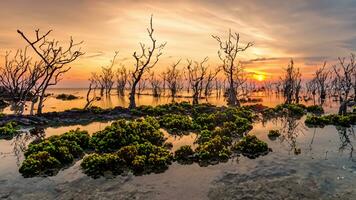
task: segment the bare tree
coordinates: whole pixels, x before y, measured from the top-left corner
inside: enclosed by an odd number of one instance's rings
[[[141,43],[140,42],[141,49],[141,53],[135,52],[134,52],[133,56],[135,60],[135,66],[134,70],[130,75],[132,80],[130,96],[129,97],[129,108],[132,109],[136,107],[136,105],[135,98],[137,85],[140,81],[142,76],[148,71],[156,65],[159,60],[159,58],[162,54],[161,50],[165,47],[166,43],[165,43],[158,45],[156,44],[156,40],[153,35],[154,32],[152,20],[152,15],[150,21],[150,26],[147,30],[149,37],[151,41],[151,46],[146,48],[145,44]]]
[[[218,42],[219,46],[218,56],[223,63],[222,66],[224,72],[228,81],[229,85],[227,91],[228,100],[227,98],[228,105],[240,106],[237,96],[235,77],[239,76],[242,70],[240,68],[241,66],[236,63],[236,59],[239,52],[243,52],[253,45],[253,43],[249,42],[243,47],[240,47],[240,35],[237,33],[232,34],[230,29],[228,37],[224,42],[219,36],[211,36]]]
[[[119,96],[123,96],[125,95],[125,91],[128,79],[128,72],[125,66],[121,66],[120,69],[119,67],[116,73],[117,83],[117,88]]]
[[[273,83],[270,81],[265,81],[264,84],[265,92],[269,95],[272,90],[273,92]]]
[[[137,87],[137,92],[138,90],[137,94],[139,95],[142,95],[144,90],[146,89],[146,85],[147,81],[148,78],[142,77],[140,81],[138,82]]]
[[[80,51],[80,48],[74,50],[76,47],[82,44],[82,42],[76,43],[73,40],[71,36],[68,47],[61,46],[58,40],[50,40],[47,38],[51,31],[51,30],[44,34],[40,35],[39,29],[35,31],[35,38],[31,41],[22,31],[18,30],[17,31],[20,35],[29,45],[31,47],[44,63],[44,75],[41,79],[40,78],[41,82],[38,87],[39,89],[37,114],[42,114],[43,104],[45,100],[46,96],[46,91],[49,87],[57,84],[61,80],[63,75],[72,68],[67,66],[85,53]]]
[[[315,106],[316,101],[315,100],[316,93],[318,89],[318,84],[316,78],[313,78],[313,79],[306,83],[306,87],[307,91],[308,94],[312,94],[313,102]]]
[[[283,90],[283,94],[285,99],[285,103],[287,104],[291,104],[293,101],[293,97],[296,103],[300,102],[299,101],[299,94],[301,86],[301,75],[298,69],[294,67],[294,63],[293,60],[291,60],[289,65],[288,66],[285,70],[286,70],[284,78],[281,78]]]
[[[179,64],[181,60],[180,60],[171,65],[164,74],[166,75],[166,78],[167,86],[170,92],[170,95],[172,99],[172,101],[174,101],[176,96],[179,91],[183,89],[183,84],[182,77],[183,75],[181,71],[177,69],[177,67]]]
[[[320,101],[322,105],[326,97],[326,90],[327,86],[330,76],[330,71],[325,69],[326,65],[326,62],[324,62],[323,66],[320,68],[316,70],[314,77],[319,95]]]
[[[106,67],[102,67],[102,76],[101,74],[102,81],[105,91],[106,95],[110,95],[111,93],[112,88],[115,82],[115,80],[114,82],[115,74],[113,68],[115,64],[115,62],[119,52],[117,51],[116,51],[113,58],[110,63],[110,65]]]
[[[150,75],[150,80],[148,81],[150,81],[153,97],[157,97],[161,96],[161,80],[159,80],[155,75],[153,71]]]
[[[208,57],[206,57],[200,62],[194,62],[194,66],[193,67],[193,62],[190,60],[188,60],[188,67],[187,65],[188,74],[190,81],[190,87],[193,93],[192,96],[194,105],[199,103],[199,99],[201,92],[203,88],[203,82],[207,72],[207,68],[204,64],[208,61]]]
[[[98,87],[100,88],[100,96],[103,96],[104,95],[105,87],[105,83],[101,74],[99,74],[96,72],[92,72],[91,79],[93,79]]]
[[[100,95],[103,96],[105,91],[106,96],[107,95],[110,95],[115,82],[115,75],[117,76],[114,71],[113,69],[119,52],[117,51],[116,50],[112,60],[110,61],[110,65],[101,67],[101,72],[97,73],[96,72],[92,73],[92,77],[91,78],[100,88]]]
[[[97,87],[97,82],[92,78],[89,79],[90,82],[88,90],[86,96],[86,105],[84,107],[85,110],[89,108],[95,100],[95,96],[90,97],[90,95],[93,89],[94,89],[94,92]]]
[[[213,83],[212,83],[220,71],[221,69],[222,68],[218,67],[214,70],[210,70],[206,78],[204,90],[204,96],[207,97],[211,95],[213,87]]]
[[[160,76],[162,80],[162,85],[163,83],[162,88],[164,94],[165,92],[166,88],[167,76],[167,75],[164,71]]]
[[[339,64],[333,66],[334,77],[333,84],[339,97],[340,102],[339,113],[340,114],[346,114],[347,110],[347,104],[349,101],[349,95],[353,86],[353,84],[352,79],[356,69],[355,58],[353,54],[351,54],[349,63],[346,63],[346,58],[338,58],[339,62]]]
[[[40,78],[44,75],[43,66],[43,62],[35,62],[33,65],[31,62],[31,58],[27,54],[27,47],[23,50],[18,50],[12,59],[9,59],[10,53],[6,53],[4,66],[0,68],[0,84],[5,91],[4,92],[6,96],[10,101],[12,103],[12,107],[17,114],[22,114],[24,110],[25,102],[33,98],[36,93],[36,85]],[[31,109],[31,114],[33,114],[33,109]],[[34,106],[32,104],[31,108]]]
[[[354,100],[356,103],[356,65],[355,58],[355,54],[351,54],[350,57],[350,64],[352,69],[353,67],[353,75],[352,73],[353,79],[352,85],[354,92]]]
[[[221,92],[223,88],[224,82],[220,80],[216,77],[215,80],[216,97],[220,97],[221,96]]]
[[[281,93],[282,87],[282,82],[281,81],[277,81],[273,84],[275,85],[276,94],[279,95]]]
[[[295,91],[295,103],[297,103],[298,105],[300,98],[299,99],[300,95],[300,91],[302,86],[301,83],[301,74],[299,70],[299,69],[300,68],[296,69],[295,74],[295,80],[294,84],[296,85],[294,85]]]

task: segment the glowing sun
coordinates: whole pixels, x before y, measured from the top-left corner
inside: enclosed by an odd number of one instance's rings
[[[254,79],[258,80],[256,81],[261,81],[265,80],[266,76],[265,78],[265,75],[261,74],[255,74],[254,77]]]

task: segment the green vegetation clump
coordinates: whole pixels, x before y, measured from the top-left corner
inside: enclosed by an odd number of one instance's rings
[[[87,132],[78,129],[76,130],[72,130],[59,136],[52,136],[46,139],[44,139],[38,142],[32,142],[28,147],[25,153],[25,159],[21,166],[19,170],[21,174],[25,177],[42,176],[53,175],[57,173],[60,169],[67,165],[72,163],[76,159],[81,158],[84,154],[84,150],[88,148],[89,140],[89,136]]]
[[[261,104],[253,104],[251,105],[245,105],[241,107],[244,109],[251,110],[257,112],[261,112],[267,109],[268,109],[268,107]]]
[[[9,122],[4,125],[0,127],[0,139],[10,139],[12,138],[19,133],[19,128],[16,122]]]
[[[81,166],[85,174],[86,174],[94,178],[97,178],[101,176],[104,176],[105,172],[109,172],[115,175],[121,174],[123,171],[123,163],[122,159],[120,159],[118,155],[114,153],[105,153],[103,154],[93,153],[84,157],[83,162],[82,160]]]
[[[93,149],[98,152],[106,153],[110,152],[114,152],[125,146],[135,143],[142,143],[147,141],[155,145],[161,146],[165,140],[162,132],[158,130],[160,126],[158,121],[151,117],[147,117],[144,119],[138,119],[134,121],[129,121],[122,119],[115,122],[111,125],[106,127],[104,130],[94,133],[90,140],[90,144]]]
[[[193,119],[194,126],[196,130],[213,130],[218,126],[222,126],[226,122],[234,122],[240,129],[244,131],[248,130],[252,128],[251,124],[255,116],[252,111],[244,108],[225,108],[227,109],[210,114],[204,113],[198,116]]]
[[[350,113],[346,115],[340,115],[334,114],[319,116],[308,115],[305,121],[305,124],[308,126],[318,126],[322,127],[326,125],[333,125],[340,126],[349,127],[356,124],[356,114],[354,113]]]
[[[190,117],[186,115],[174,114],[164,114],[160,119],[160,125],[168,130],[168,132],[175,134],[180,134],[183,132],[185,132],[193,129],[193,123]]]
[[[274,140],[281,135],[280,131],[278,130],[270,130],[268,134],[269,139]]]
[[[59,99],[65,101],[73,100],[78,99],[78,97],[74,95],[70,94],[60,94],[56,96],[56,99]]]
[[[158,121],[152,117],[147,117],[145,118],[132,121],[122,120],[117,121],[103,130],[93,134],[90,140],[90,146],[95,150],[95,154],[90,154],[84,158],[81,165],[84,172],[89,176],[96,177],[104,175],[104,173],[109,172],[115,175],[124,172],[129,171],[135,174],[142,174],[154,172],[160,172],[167,169],[173,160],[173,156],[166,147],[164,143],[165,139],[162,132],[159,130],[160,126]]]
[[[92,106],[87,109],[94,114],[102,114],[106,112],[107,110],[97,106]]]
[[[229,159],[231,155],[231,151],[229,150],[229,146],[231,141],[227,138],[223,136],[217,135],[204,142],[200,143],[196,150],[196,155],[199,162],[223,161]]]
[[[81,164],[83,171],[88,175],[95,178],[103,175],[107,172],[117,175],[122,173],[126,171],[130,171],[136,174],[141,174],[145,173],[158,172],[162,171],[168,168],[171,163],[173,159],[173,155],[169,151],[162,147],[154,145],[149,142],[145,142],[141,144],[134,144],[122,147],[121,149],[116,152],[110,153],[105,153],[101,154],[95,153],[90,154],[84,157],[83,161]]]
[[[232,146],[232,150],[236,151],[234,152],[242,153],[242,155],[243,155],[250,158],[255,158],[261,155],[269,154],[267,153],[271,150],[268,147],[267,143],[264,142],[258,139],[256,136],[252,135],[246,135],[246,136],[241,139],[241,140],[237,142]]]
[[[218,122],[217,122],[214,114],[212,114],[202,113],[202,114],[194,118],[194,128],[197,130],[206,130],[204,129],[213,130],[215,128]]]
[[[216,112],[218,110],[217,107],[211,104],[207,103],[201,103],[203,104],[198,104],[193,106],[191,111],[190,113],[192,116],[194,118],[201,115],[202,114],[212,114]]]
[[[209,113],[204,113],[199,116],[193,119],[194,125],[197,130],[201,130],[196,141],[198,145],[195,151],[195,156],[196,160],[200,163],[215,163],[220,161],[224,161],[231,157],[231,153],[230,148],[232,143],[234,139],[239,139],[250,130],[252,129],[252,122],[256,115],[250,110],[246,108],[224,108],[226,109],[219,110],[214,113],[208,114]]]
[[[62,166],[61,162],[59,160],[52,156],[46,151],[40,151],[35,153],[31,154],[25,159],[20,168],[19,171],[24,177],[30,177],[42,175],[49,175],[49,176],[53,175],[57,173],[59,168],[63,167]]]
[[[143,105],[131,110],[131,113],[135,115],[142,116],[147,116],[145,115],[152,116],[161,116],[167,114],[186,114],[190,113],[193,107],[192,105],[187,102],[181,102],[179,103],[173,103],[161,105],[159,105],[155,107],[151,106]]]
[[[131,169],[134,173],[141,173],[160,172],[167,169],[168,167],[171,163],[173,159],[173,155],[168,150],[161,146],[154,145],[150,142],[146,142],[141,144],[136,145],[137,150],[137,154],[131,163],[130,160],[125,160],[126,166]],[[141,163],[145,164],[142,167]],[[119,155],[121,155],[120,152],[119,150]]]
[[[254,112],[248,107],[234,108],[218,107],[208,104],[192,105],[184,102],[157,106],[142,106],[130,111],[144,117],[133,120],[126,120],[122,119],[114,122],[103,130],[96,132],[90,138],[86,132],[71,131],[60,136],[53,136],[38,142],[31,143],[25,154],[26,158],[21,167],[20,171],[25,177],[49,175],[53,175],[66,165],[70,164],[77,158],[83,157],[84,153],[90,153],[85,156],[81,165],[84,173],[95,178],[108,174],[115,175],[130,172],[137,174],[144,174],[166,170],[173,160],[183,163],[199,162],[199,164],[211,164],[228,160],[232,155],[232,150],[240,149],[247,153],[260,152],[264,143],[258,140],[246,147],[239,143],[234,149],[232,144],[242,138],[241,143],[251,136],[244,136],[252,127],[252,123],[256,116]],[[182,133],[186,131],[195,131],[199,132],[196,142],[197,147],[194,151],[189,145],[183,146],[174,152],[174,156],[169,150],[173,145],[165,142],[164,134],[159,130],[161,126],[171,133]],[[91,106],[90,111],[100,114],[107,111]]]
[[[307,108],[306,106],[307,112],[319,115],[324,113],[324,110],[322,106],[316,105],[310,105],[312,106],[307,106]]]
[[[190,145],[184,145],[182,146],[174,152],[174,159],[178,161],[180,163],[192,163],[193,159],[194,161],[194,156],[195,152],[194,151],[191,147]]]
[[[305,105],[301,104],[279,104],[281,105],[277,105],[274,109],[275,112],[282,114],[288,114],[294,116],[302,116],[307,112],[305,112],[307,108]]]

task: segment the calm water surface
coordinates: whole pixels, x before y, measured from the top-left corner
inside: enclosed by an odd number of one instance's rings
[[[87,89],[49,89],[48,92],[51,96],[47,97],[47,98],[44,104],[43,112],[62,111],[74,108],[83,108],[86,103],[86,97]],[[103,95],[100,100],[94,102],[93,105],[98,106],[102,108],[112,108],[118,106],[128,107],[129,103],[128,96],[122,97],[118,96],[114,90],[110,96]],[[147,95],[152,91],[147,90],[143,92],[143,95],[136,96],[136,105],[150,105],[155,106],[155,105],[171,103],[173,101],[169,96],[168,90],[159,98],[155,98],[151,95]],[[275,106],[275,105],[283,102],[283,98],[279,97],[275,95],[266,95],[262,93],[256,93],[251,96],[253,98],[264,98],[263,104],[267,106]],[[223,97],[217,98],[215,94],[207,99],[201,99],[200,102],[204,103],[208,102],[212,104],[221,106],[226,105],[226,103]],[[69,101],[65,101],[59,100],[55,98],[58,94],[72,94],[80,98],[73,100]],[[188,93],[182,91],[181,96],[174,99],[178,102],[185,101],[192,101]],[[7,107],[1,112],[8,113],[13,113],[11,107]],[[94,94],[96,97],[100,97],[100,91],[96,90]],[[25,110],[25,114],[29,113],[29,105],[27,105]],[[126,95],[129,93],[127,90]]]
[[[267,142],[274,151],[267,155],[256,159],[250,159],[243,157],[232,159],[225,163],[203,167],[196,164],[186,165],[173,164],[164,173],[139,176],[128,175],[113,178],[105,177],[94,179],[88,177],[80,171],[80,161],[66,169],[61,170],[55,177],[24,178],[17,172],[23,158],[23,150],[29,142],[36,138],[24,134],[11,140],[0,140],[0,198],[9,199],[356,199],[356,161],[353,155],[353,148],[356,144],[354,128],[339,128],[332,126],[327,126],[323,128],[307,128],[304,124],[304,117],[300,120],[282,118],[265,122],[256,122],[253,129],[250,133]],[[91,133],[101,130],[112,122],[96,122],[83,126],[50,127],[46,129],[46,137],[59,134],[71,129],[79,128],[87,130]],[[174,144],[173,150],[184,144],[193,144],[197,135],[193,134],[181,137],[174,137],[164,133],[168,140]],[[84,100],[77,100],[69,104],[49,98],[45,105],[53,103],[54,109],[63,110],[82,105]],[[283,133],[281,137],[273,141],[267,138],[267,134],[269,129],[280,129]],[[149,95],[139,99],[140,104],[156,104],[169,102],[169,98],[154,103]],[[277,97],[263,97],[263,104],[272,106],[281,102]],[[96,103],[109,107],[126,104],[118,104],[119,98],[112,98],[112,104],[104,100]],[[336,105],[330,102],[326,104],[326,112],[335,112]],[[218,105],[223,105],[224,101],[215,99]]]

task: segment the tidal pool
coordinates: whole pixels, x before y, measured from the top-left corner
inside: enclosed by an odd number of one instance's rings
[[[256,122],[253,129],[250,133],[267,142],[274,151],[266,155],[253,160],[243,157],[232,159],[225,163],[201,167],[197,164],[187,165],[173,164],[163,173],[138,176],[131,175],[93,179],[82,173],[79,160],[74,165],[60,171],[56,176],[50,177],[23,178],[18,172],[19,165],[23,159],[23,150],[31,140],[36,139],[28,134],[24,134],[11,140],[0,140],[0,185],[0,198],[7,199],[354,199],[356,192],[356,163],[353,157],[353,146],[356,146],[354,128],[342,128],[331,126],[327,126],[323,128],[307,128],[304,124],[304,117],[300,120],[284,118],[263,122]],[[46,136],[55,135],[77,127],[87,130],[92,133],[102,129],[111,123],[95,122],[89,125],[79,126],[71,126],[45,129]],[[195,135],[178,136],[174,137],[165,132],[174,149],[184,144],[194,144]],[[267,134],[269,129],[278,129],[282,130],[282,136],[273,141],[268,138]]]
[[[23,160],[23,152],[29,143],[38,137],[25,133],[10,140],[0,140],[0,199],[131,199],[253,199],[355,199],[356,193],[356,160],[352,154],[356,143],[355,127],[343,128],[332,126],[327,126],[323,128],[309,128],[304,125],[305,115],[302,119],[280,118],[265,122],[257,121],[249,134],[254,134],[260,139],[266,142],[273,151],[267,155],[252,159],[241,156],[219,164],[202,167],[195,163],[191,165],[181,165],[174,162],[164,173],[135,176],[131,174],[114,177],[109,176],[93,179],[82,173],[79,160],[71,166],[61,170],[56,176],[50,177],[23,178],[18,171],[20,165]],[[69,130],[79,128],[86,130],[91,134],[104,128],[112,123],[112,120],[107,122],[94,122],[87,125],[76,125],[45,128],[45,137],[61,134]],[[69,103],[50,98],[46,103],[51,104],[52,108],[47,106],[45,111],[59,111],[81,106],[85,103],[85,99],[79,99]],[[192,133],[184,136],[173,136],[162,130],[168,142],[173,142],[173,151],[183,145],[188,144],[193,145],[197,135]],[[156,105],[170,102],[170,98],[163,98],[157,101],[152,96],[141,96],[137,104]],[[117,96],[110,99],[104,98],[95,104],[105,108],[119,105],[126,106],[125,102],[121,102]],[[254,98],[263,97],[262,105],[273,106],[284,101],[280,97],[255,94]],[[337,106],[330,98],[323,106],[328,114],[336,112]],[[281,129],[282,135],[275,140],[270,140],[267,135],[270,129]],[[85,90],[66,91],[53,89],[53,93],[70,93],[84,96]],[[209,102],[218,105],[224,105],[224,99],[217,99],[212,97]],[[10,112],[9,108],[5,108],[5,113]],[[305,104],[312,104],[312,102],[301,102]],[[186,100],[182,97],[179,101]]]

